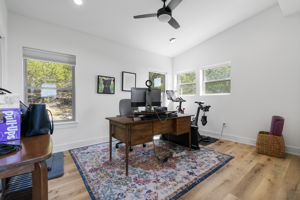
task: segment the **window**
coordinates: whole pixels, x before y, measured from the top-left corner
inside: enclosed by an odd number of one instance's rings
[[[55,121],[75,121],[75,114],[74,82],[75,64],[76,60],[75,56],[51,52],[28,48],[23,48],[23,52],[25,71],[25,100],[27,104],[38,103],[46,104],[47,108],[52,112]]]
[[[227,94],[231,93],[231,67],[229,63],[226,63],[226,64],[210,66],[201,70],[201,79],[202,85],[201,89],[202,89],[200,93],[203,95],[216,94]]]
[[[194,71],[190,72],[181,73],[177,74],[177,88],[179,95],[192,95],[196,94],[196,72]]]
[[[162,73],[154,72],[149,72],[149,80],[151,80],[153,84],[154,89],[155,88],[157,88],[161,89],[161,91],[162,95],[161,96],[163,105],[165,102],[165,95],[166,85],[165,87],[166,81],[166,74]]]

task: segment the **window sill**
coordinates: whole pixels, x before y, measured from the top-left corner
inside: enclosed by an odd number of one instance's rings
[[[76,126],[80,123],[77,121],[67,121],[65,122],[54,122],[54,129],[56,128],[60,129],[63,128],[67,128],[78,127]]]

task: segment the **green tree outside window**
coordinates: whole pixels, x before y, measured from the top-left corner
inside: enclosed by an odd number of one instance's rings
[[[28,104],[35,103],[44,103],[49,110],[53,113],[53,117],[55,121],[61,121],[74,120],[73,111],[73,73],[74,67],[69,65],[63,64],[30,59],[25,59],[26,71],[26,95]]]
[[[191,72],[183,73],[178,74],[177,77],[178,93],[181,95],[192,95],[196,94],[196,72],[194,71]]]
[[[231,66],[227,65],[229,66],[224,66],[211,68],[203,70],[203,88],[204,94],[224,94],[231,93]]]

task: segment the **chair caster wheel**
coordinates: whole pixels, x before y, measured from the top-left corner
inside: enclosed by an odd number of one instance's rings
[[[146,146],[146,144],[143,144],[144,149]]]
[[[131,153],[133,151],[132,147],[130,147],[129,150]]]

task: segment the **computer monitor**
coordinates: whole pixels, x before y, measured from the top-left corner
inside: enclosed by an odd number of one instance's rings
[[[148,89],[142,88],[132,88],[131,91],[131,106],[134,107],[145,107],[146,105],[146,90]]]
[[[147,96],[148,94],[151,99],[151,106],[161,106],[161,89],[154,88],[149,92],[147,89],[146,94],[146,105],[147,103]]]
[[[150,106],[161,106],[161,90],[156,88],[151,88],[150,92],[148,89],[149,88],[132,88],[131,91],[131,106],[134,107],[145,107],[150,104]]]

